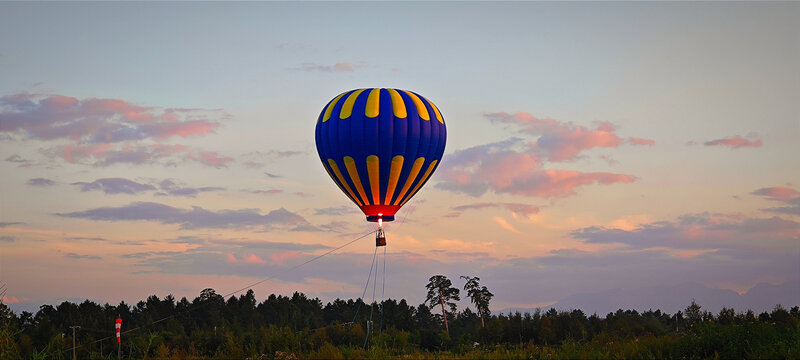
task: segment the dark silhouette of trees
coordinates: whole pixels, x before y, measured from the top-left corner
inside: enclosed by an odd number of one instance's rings
[[[125,358],[324,358],[387,358],[416,353],[418,358],[610,358],[800,358],[800,308],[777,306],[756,316],[754,312],[725,308],[717,314],[706,312],[695,302],[676,314],[663,313],[659,310],[638,311],[621,309],[603,316],[586,314],[580,310],[560,311],[552,309],[530,313],[480,314],[467,308],[457,313],[454,303],[447,311],[450,322],[447,326],[430,311],[435,307],[450,306],[451,300],[441,298],[414,307],[404,300],[388,299],[383,303],[383,331],[367,339],[372,344],[368,353],[363,348],[369,314],[364,309],[370,305],[359,299],[337,299],[326,303],[298,292],[289,296],[271,295],[259,303],[253,290],[225,299],[212,289],[205,289],[194,299],[150,296],[132,306],[124,302],[101,305],[88,300],[79,303],[65,302],[55,305],[42,305],[38,311],[16,314],[0,302],[0,359],[70,358],[72,349],[72,326],[82,326],[75,336],[77,357],[83,359],[116,359],[116,343],[114,339],[114,319],[123,317],[123,330],[133,330],[121,336]],[[440,356],[433,352],[454,354]],[[436,296],[438,287],[432,286]]]
[[[490,314],[489,305],[491,299],[494,295],[488,290],[486,286],[480,286],[479,282],[481,278],[477,277],[461,276],[466,282],[463,289],[467,292],[467,295],[475,306],[481,320],[481,327],[485,327],[484,318]]]
[[[449,307],[452,314],[456,311],[456,304],[452,301],[456,301],[460,300],[458,289],[452,286],[452,282],[444,275],[434,275],[429,279],[429,283],[425,286],[428,290],[425,303],[432,309],[433,307],[441,305],[443,319],[447,333],[449,334],[449,328],[445,306]]]

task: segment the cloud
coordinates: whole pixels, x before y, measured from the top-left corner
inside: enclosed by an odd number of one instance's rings
[[[638,145],[644,145],[651,146],[655,144],[655,141],[651,139],[648,139],[631,137],[626,140],[629,144]]]
[[[70,240],[85,241],[107,242],[109,242],[109,240],[104,238],[96,237],[71,237]]]
[[[57,184],[55,181],[49,179],[43,178],[32,178],[27,181],[26,184],[31,186],[42,187],[46,187],[53,186]]]
[[[173,196],[194,197],[203,192],[221,191],[226,189],[222,187],[196,187],[198,188],[181,186],[174,181],[170,179],[165,179],[159,183],[159,188],[162,192],[155,194],[158,195],[168,195]]]
[[[79,254],[70,252],[70,253],[65,254],[64,257],[73,259],[86,260],[97,260],[102,259],[100,258],[102,257],[93,255]]]
[[[615,148],[623,143],[623,139],[616,135],[616,128],[611,122],[595,122],[595,128],[593,129],[569,123],[564,123],[551,119],[539,119],[528,113],[520,112],[513,114],[502,112],[484,114],[492,123],[510,124],[519,127],[521,133],[531,136],[538,136],[535,142],[530,144],[531,148],[547,160],[552,162],[569,161],[575,161],[583,151],[598,147]],[[638,138],[628,138],[627,143],[635,145],[650,145],[655,144],[653,140]]]
[[[130,180],[122,178],[103,178],[90,182],[76,182],[71,184],[74,185],[79,186],[82,192],[95,191],[101,191],[107,194],[129,194],[134,195],[143,192],[157,190],[153,185],[140,183]]]
[[[620,244],[633,249],[651,249],[656,248],[679,249],[736,249],[740,256],[746,256],[747,253],[759,248],[774,250],[788,246],[800,240],[800,223],[775,217],[767,218],[735,218],[703,213],[705,214],[684,215],[673,221],[660,221],[643,224],[633,229],[627,229],[599,227],[590,227],[572,231],[571,236],[587,243],[604,244]]]
[[[93,98],[81,99],[60,95],[48,95],[19,93],[0,98],[0,132],[18,136],[23,139],[51,140],[64,139],[86,144],[113,143],[151,139],[161,140],[176,137],[182,138],[205,135],[212,132],[220,126],[220,122],[208,118],[220,118],[219,110],[186,109],[168,109],[135,105],[119,99],[99,99]]]
[[[140,252],[124,254],[120,256],[121,258],[136,259],[141,259],[150,257],[155,256],[166,256],[180,254],[183,252],[177,251],[152,251],[150,252]]]
[[[310,225],[304,218],[283,208],[271,211],[265,215],[261,215],[258,209],[221,210],[217,211],[208,210],[195,206],[188,210],[151,202],[135,202],[128,205],[117,207],[102,207],[79,212],[63,213],[57,213],[58,216],[102,221],[148,221],[159,222],[163,224],[179,224],[181,229],[218,228],[232,229],[239,228],[261,227],[268,230],[275,228],[296,228]]]
[[[219,110],[168,108],[150,107],[135,105],[119,99],[79,99],[67,96],[20,93],[0,98],[0,135],[23,141],[30,140],[50,141],[66,139],[67,143],[43,149],[43,154],[51,158],[58,158],[70,163],[77,163],[103,167],[121,163],[135,165],[161,163],[165,165],[175,165],[179,162],[191,161],[217,168],[222,168],[234,161],[231,157],[222,155],[216,152],[190,148],[177,144],[162,144],[163,141],[178,138],[182,139],[203,136],[214,133],[228,115]],[[15,154],[5,160],[18,163],[22,166],[29,167],[33,164]]]
[[[151,164],[176,165],[180,162],[197,162],[210,167],[223,168],[235,160],[230,157],[221,155],[215,152],[196,150],[180,144],[171,145],[159,144],[143,144],[133,145],[127,144],[119,146],[115,144],[66,144],[55,147],[49,148],[43,151],[46,156],[53,158],[60,158],[70,163],[80,163],[100,167],[105,167],[117,164],[125,164],[136,165]]]
[[[515,228],[503,218],[496,216],[492,218],[495,222],[499,224],[502,228],[514,233],[518,234],[522,233],[520,231]]]
[[[353,206],[343,205],[345,206],[323,208],[319,208],[314,210],[314,215],[339,216],[360,213]]]
[[[360,69],[364,68],[367,66],[365,62],[355,63],[346,62],[342,62],[331,65],[322,65],[314,63],[302,63],[299,69],[304,71],[311,72],[329,72],[327,73],[336,72],[353,72]]]
[[[790,215],[800,215],[800,192],[791,188],[778,186],[778,187],[761,188],[751,192],[751,194],[761,196],[769,200],[781,202],[789,206],[776,207],[761,209],[762,211]]]
[[[0,236],[0,242],[13,242],[17,239],[11,236]]]
[[[497,112],[484,115],[490,122],[509,125],[518,128],[518,135],[534,138],[530,140],[520,137],[512,137],[505,140],[458,150],[449,155],[439,171],[441,181],[434,186],[440,189],[477,196],[490,192],[545,198],[556,198],[574,195],[579,187],[594,184],[630,183],[637,180],[636,176],[606,172],[582,172],[574,170],[545,168],[548,163],[574,161],[582,157],[583,152],[596,148],[615,148],[624,143],[635,145],[653,145],[653,140],[632,137],[625,140],[616,134],[616,128],[611,122],[595,122],[593,128],[561,122],[551,119],[541,119],[524,112],[515,113]]]
[[[800,196],[800,192],[796,190],[786,187],[782,187],[778,186],[776,187],[760,188],[750,193],[754,195],[762,196],[770,200],[776,201],[787,202]]]
[[[0,303],[11,304],[19,303],[20,301],[17,297],[11,296],[12,297],[3,296],[1,297],[0,298]]]
[[[242,191],[253,194],[265,194],[270,195],[282,193],[284,192],[284,190],[278,189],[266,189],[268,190],[257,189],[256,190],[246,189],[242,190]]]
[[[25,168],[33,166],[33,162],[29,160],[23,158],[19,155],[17,154],[13,154],[4,159],[4,161],[19,164],[18,167],[25,167]]]
[[[477,210],[489,208],[502,208],[512,212],[517,213],[524,215],[530,215],[538,213],[541,209],[538,207],[533,205],[518,203],[473,203],[475,204],[464,205],[453,207],[452,210],[460,212],[470,210]]]
[[[246,255],[245,255],[242,261],[246,263],[253,264],[264,264],[267,262],[258,256],[254,254],[248,254]]]
[[[204,151],[202,152],[198,152],[188,153],[186,157],[188,159],[197,161],[205,165],[212,167],[219,168],[223,168],[227,166],[227,164],[234,161],[233,157],[223,156],[217,152],[211,151]]]
[[[13,225],[24,224],[23,222],[0,222],[0,228],[11,226]]]
[[[521,139],[512,138],[507,140],[456,151],[448,157],[448,161],[441,171],[443,180],[435,186],[441,189],[468,194],[474,196],[479,196],[490,190],[495,192],[544,198],[555,198],[573,195],[578,187],[595,183],[606,184],[635,182],[635,176],[603,172],[585,173],[572,170],[550,169],[542,169],[542,159],[533,153],[516,150],[521,143]]]
[[[246,168],[256,169],[263,168],[266,162],[272,162],[306,154],[304,151],[296,151],[290,150],[286,151],[274,150],[264,152],[260,151],[251,152],[241,155],[242,163]],[[265,174],[271,178],[277,178],[282,176],[275,175],[265,172]]]
[[[266,175],[270,178],[282,178],[282,176],[274,174],[268,172],[264,172],[265,176]]]
[[[752,147],[757,148],[762,146],[762,142],[759,135],[755,133],[750,133],[746,135],[746,138],[738,135],[731,137],[722,138],[704,142],[704,146],[724,146],[729,147],[733,149],[737,149],[741,148]]]

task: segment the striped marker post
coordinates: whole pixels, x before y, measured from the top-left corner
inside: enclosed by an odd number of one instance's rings
[[[122,320],[121,318],[117,318],[115,324],[116,339],[118,344],[118,359],[121,359],[121,332]]]

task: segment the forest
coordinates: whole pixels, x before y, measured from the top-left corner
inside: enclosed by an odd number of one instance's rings
[[[660,358],[800,358],[800,310],[796,305],[788,310],[778,304],[771,312],[756,313],[725,308],[715,315],[693,301],[682,311],[670,314],[655,310],[640,312],[621,309],[613,313],[588,315],[578,309],[568,311],[546,310],[529,313],[492,314],[488,307],[493,294],[475,278],[465,277],[464,289],[473,306],[458,310],[454,301],[460,298],[459,290],[444,275],[430,277],[425,303],[414,306],[403,300],[390,299],[365,304],[361,299],[339,299],[326,303],[297,292],[290,296],[272,295],[258,303],[253,290],[226,298],[208,287],[194,299],[152,296],[135,304],[100,305],[89,300],[80,303],[64,302],[55,306],[43,304],[36,313],[14,313],[4,304],[0,304],[0,359],[72,359],[73,355],[80,359],[166,359],[342,359],[346,358],[459,359]],[[122,319],[121,340],[118,347],[114,326],[117,318]]]

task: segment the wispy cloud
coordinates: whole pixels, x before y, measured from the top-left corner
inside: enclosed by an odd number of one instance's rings
[[[493,123],[509,124],[518,127],[521,133],[531,136],[538,136],[535,142],[529,144],[534,150],[547,160],[552,162],[565,161],[574,161],[584,151],[595,148],[615,148],[623,143],[623,139],[616,135],[616,126],[609,122],[595,122],[595,128],[593,129],[582,126],[561,122],[551,119],[540,119],[528,113],[520,112],[513,114],[498,112],[484,115]],[[654,145],[654,140],[638,138],[629,138],[627,142],[633,145]]]
[[[71,184],[74,185],[79,186],[82,192],[95,191],[101,191],[106,194],[128,194],[135,195],[135,194],[147,191],[153,191],[157,189],[152,185],[140,183],[130,180],[122,178],[104,178],[89,182],[76,182]]]
[[[261,194],[272,195],[282,193],[284,192],[284,190],[278,189],[265,189],[267,190],[261,189],[244,189],[243,192],[246,192],[252,194]]]
[[[338,216],[350,214],[354,214],[359,213],[353,206],[349,206],[345,205],[346,206],[333,207],[323,208],[319,208],[314,210],[314,215]]]
[[[761,188],[751,192],[751,194],[761,196],[769,200],[785,203],[786,206],[761,209],[763,211],[791,215],[800,215],[800,192],[791,188],[778,186],[776,187]]]
[[[785,187],[777,186],[773,187],[761,188],[751,192],[751,194],[761,196],[766,198],[770,200],[777,201],[786,202],[798,197],[800,197],[800,191],[795,190],[791,188]]]
[[[521,139],[514,138],[503,141],[456,151],[448,157],[447,165],[441,170],[443,180],[435,186],[441,189],[465,193],[474,196],[479,196],[491,190],[497,193],[505,193],[545,198],[555,198],[573,195],[578,187],[596,183],[602,184],[629,183],[637,180],[635,176],[602,172],[585,173],[573,170],[551,169],[543,169],[543,160],[533,153],[520,150]]]
[[[626,140],[629,144],[638,145],[645,145],[650,146],[655,145],[655,140],[649,139],[631,137]]]
[[[225,228],[230,229],[237,228],[260,227],[268,230],[275,228],[296,228],[310,225],[304,218],[283,208],[271,211],[265,215],[261,215],[258,209],[220,210],[216,211],[204,209],[196,206],[187,210],[151,202],[137,202],[119,207],[104,207],[69,213],[57,213],[58,216],[102,221],[148,221],[159,222],[163,224],[179,224],[181,229],[216,228]]]
[[[31,186],[42,187],[48,187],[53,186],[57,184],[55,181],[49,179],[43,178],[32,178],[27,181],[26,184]]]
[[[745,148],[750,147],[757,148],[762,146],[762,141],[757,133],[750,133],[743,137],[738,135],[730,137],[722,138],[704,142],[704,146],[723,146],[728,147],[734,149]]]
[[[22,222],[0,222],[0,228],[6,227],[14,225],[25,224]]]
[[[341,62],[330,65],[323,65],[310,62],[301,64],[299,70],[310,72],[326,72],[330,73],[335,72],[353,72],[360,69],[367,67],[366,63],[362,61],[358,63],[345,62]]]
[[[493,219],[500,227],[513,233],[519,234],[522,233],[504,219],[500,217],[494,215]]]
[[[103,178],[90,182],[76,182],[71,184],[79,187],[82,192],[97,191],[101,191],[106,194],[125,194],[134,195],[146,192],[155,192],[155,195],[162,196],[170,196],[195,197],[201,193],[206,192],[225,190],[221,187],[190,187],[180,184],[176,180],[170,179],[164,179],[156,184],[150,183],[139,182],[123,178]]]
[[[661,247],[671,249],[738,249],[741,256],[757,247],[774,250],[784,248],[800,239],[800,223],[776,217],[766,218],[748,218],[740,219],[704,213],[700,214],[683,215],[674,221],[661,221],[643,224],[636,228],[627,230],[618,228],[590,227],[572,231],[571,236],[587,243],[620,244],[637,249],[657,248]]]
[[[155,195],[163,195],[189,197],[195,197],[201,193],[206,192],[221,191],[226,189],[222,187],[189,187],[178,184],[176,181],[169,179],[165,179],[158,184],[161,191]]]
[[[182,137],[201,136],[214,131],[221,124],[217,121],[207,119],[220,117],[219,110],[187,109],[168,109],[135,105],[120,99],[98,99],[94,98],[82,99],[60,95],[46,95],[19,93],[0,98],[0,132],[17,135],[24,139],[52,140],[65,139],[87,144],[112,143],[152,138],[157,139],[165,139],[173,137]]]
[[[540,210],[540,208],[534,205],[525,204],[519,203],[473,203],[475,204],[464,205],[453,207],[452,210],[456,211],[461,212],[469,210],[477,210],[489,208],[502,208],[512,212],[517,213],[524,215],[530,215],[538,213]]]
[[[30,160],[25,159],[20,156],[21,155],[15,154],[13,154],[4,159],[4,161],[18,164],[18,167],[22,167],[25,168],[33,166],[33,162]]]
[[[180,144],[163,144],[162,142],[176,138],[181,139],[204,136],[215,132],[221,125],[221,121],[229,116],[220,110],[165,108],[135,105],[120,99],[99,99],[93,98],[81,99],[60,95],[18,93],[0,98],[0,134],[22,141],[31,140],[50,141],[61,140],[67,143],[43,149],[42,153],[49,158],[61,159],[67,162],[101,166],[109,166],[115,164],[151,164],[160,162],[165,165],[173,165],[187,161],[194,161],[208,166],[221,168],[234,161],[231,157],[222,155],[216,152],[190,148]],[[5,160],[31,167],[31,162],[15,154]]]
[[[70,253],[65,254],[64,257],[73,259],[86,260],[98,260],[102,258],[100,256],[83,254],[79,254],[70,252]]]

